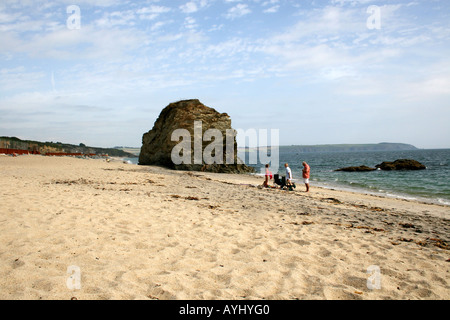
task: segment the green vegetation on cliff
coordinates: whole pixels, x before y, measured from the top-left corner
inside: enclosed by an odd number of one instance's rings
[[[34,151],[38,151],[43,154],[48,153],[56,153],[60,152],[65,153],[72,153],[95,154],[101,155],[104,154],[108,154],[109,156],[120,157],[136,157],[136,155],[132,153],[126,152],[122,150],[114,148],[109,148],[91,147],[81,143],[77,145],[70,144],[58,142],[44,142],[29,140],[22,140],[16,137],[8,137],[2,136],[0,139],[0,148],[16,149]]]

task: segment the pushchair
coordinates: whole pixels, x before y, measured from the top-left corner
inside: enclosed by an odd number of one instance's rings
[[[296,188],[295,183],[291,184],[288,185],[286,182],[286,177],[284,176],[281,177],[281,180],[279,174],[274,174],[274,181],[276,185],[280,186],[281,189],[283,189],[286,187],[289,191],[293,191],[293,188]]]
[[[285,176],[282,176],[281,181],[280,178],[279,174],[274,174],[274,181],[276,185],[280,186],[280,188],[282,188],[286,186],[286,181]]]

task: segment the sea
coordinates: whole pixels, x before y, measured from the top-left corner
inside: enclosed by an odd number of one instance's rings
[[[331,189],[350,191],[396,198],[413,200],[450,206],[450,149],[423,149],[403,151],[326,152],[316,152],[300,153],[297,147],[280,147],[278,173],[285,176],[284,163],[288,163],[292,171],[294,180],[302,188],[302,162],[305,161],[310,165],[311,171],[310,185],[312,189],[315,186]],[[413,159],[425,165],[427,170],[411,171],[385,171],[379,170],[368,172],[337,172],[336,169],[352,166],[366,165],[372,167],[385,161],[394,161],[398,159]],[[262,175],[263,163],[252,164],[248,163],[249,157],[247,152],[240,152],[238,155],[244,162],[256,168],[256,175]],[[129,163],[137,164],[137,158],[126,158]]]

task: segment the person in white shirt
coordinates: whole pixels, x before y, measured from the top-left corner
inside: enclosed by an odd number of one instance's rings
[[[286,184],[288,185],[292,185],[292,181],[291,180],[293,179],[291,169],[289,167],[288,163],[285,163],[286,173]]]

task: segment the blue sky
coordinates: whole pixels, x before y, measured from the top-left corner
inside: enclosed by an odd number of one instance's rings
[[[410,143],[422,148],[450,148],[450,2],[446,0],[309,0],[188,0],[182,1],[54,0],[46,1],[24,0],[1,0],[0,5],[0,135],[30,139],[109,147],[119,145],[140,146],[143,133],[151,129],[161,110],[170,103],[183,99],[197,98],[206,105],[230,114],[234,129],[279,129],[280,145],[307,144],[402,142]],[[79,8],[79,19],[69,19],[75,12],[66,10],[70,5]]]

